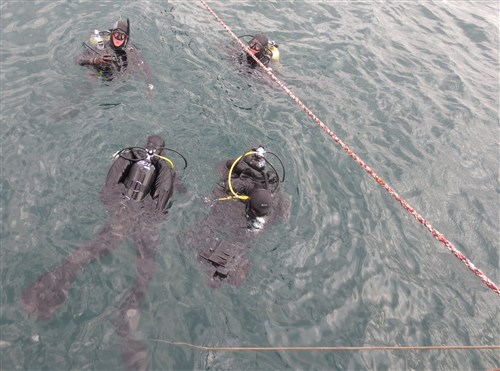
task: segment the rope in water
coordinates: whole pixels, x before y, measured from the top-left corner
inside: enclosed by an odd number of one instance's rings
[[[312,347],[212,347],[190,344],[192,343],[180,342],[176,342],[167,340],[155,339],[143,339],[144,341],[159,342],[177,346],[185,346],[197,349],[212,351],[386,351],[429,350],[483,350],[500,349],[500,345],[470,346],[457,345],[441,346],[366,346],[330,347],[326,346]]]
[[[288,96],[294,100],[327,134],[335,142],[361,167],[370,175],[374,178],[376,182],[380,185],[423,225],[433,236],[437,240],[443,244],[460,260],[473,272],[492,290],[500,297],[500,288],[493,282],[480,270],[442,234],[438,231],[412,207],[391,187],[382,179],[355,153],[339,138],[297,97],[273,74],[269,68],[262,64],[259,59],[249,52],[249,48],[243,43],[210,7],[204,0],[199,0],[203,5],[214,17],[222,26],[238,43],[263,69],[270,77],[275,82],[286,92]]]

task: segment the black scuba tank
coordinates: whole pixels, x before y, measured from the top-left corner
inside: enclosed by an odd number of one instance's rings
[[[150,191],[155,179],[155,166],[150,162],[145,160],[141,160],[133,164],[129,174],[124,184],[127,189],[126,196],[131,199],[138,201],[140,201],[144,199]]]

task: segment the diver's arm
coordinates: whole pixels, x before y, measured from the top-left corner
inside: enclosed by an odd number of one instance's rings
[[[239,161],[234,167],[232,172],[233,176],[239,176],[242,174],[244,174],[251,177],[258,177],[259,173],[257,172],[250,166],[247,158],[244,158]],[[230,170],[234,162],[234,160],[228,160],[226,163],[226,167]]]
[[[288,222],[290,218],[290,214],[291,204],[290,200],[288,196],[282,193],[278,193],[278,215],[284,219]]]
[[[156,201],[156,210],[162,213],[167,213],[168,209],[168,202],[171,197],[173,193],[173,189],[174,183],[175,173],[168,163],[158,161],[155,165],[158,173],[151,194],[152,198]]]
[[[269,184],[274,184],[278,182],[279,182],[279,178],[276,172],[272,171],[267,171],[266,176],[268,180]]]
[[[114,58],[111,55],[107,54],[101,56],[99,55],[94,55],[82,54],[76,58],[76,62],[81,66],[92,65],[92,66],[97,65],[109,66]]]
[[[137,64],[140,68],[143,75],[146,81],[147,86],[149,91],[153,91],[154,87],[152,83],[152,74],[148,64],[147,64],[142,55],[138,50],[138,49],[133,43],[128,52],[131,55],[133,55],[133,59]]]
[[[248,167],[244,162],[240,160],[233,168],[232,172],[233,176],[238,176]],[[226,166],[229,171],[233,165],[235,160],[227,160],[226,162]]]
[[[251,178],[245,176],[241,177],[233,178],[231,180],[231,185],[234,192],[239,195],[245,195],[249,196],[251,193],[254,186],[254,182],[253,182],[252,178]],[[225,185],[227,186],[226,192],[230,193],[229,185]]]
[[[105,185],[106,187],[111,186],[123,182],[132,164],[132,161],[127,160],[119,156],[113,162],[108,172],[106,179]]]
[[[186,187],[180,178],[177,174],[175,174],[174,179],[174,188],[175,192],[179,194],[183,194],[187,193],[187,189]]]
[[[75,58],[75,62],[81,66],[92,65],[94,64],[94,58],[97,56],[93,54],[91,54],[87,52],[88,53],[85,53],[81,54]]]
[[[145,61],[141,59],[141,66],[142,72],[145,78],[147,84],[148,90],[152,90],[154,89],[154,85],[152,83],[152,74],[150,69],[148,65]]]
[[[261,63],[266,67],[268,67],[268,66],[270,62],[270,57],[266,55],[265,55],[260,58]]]

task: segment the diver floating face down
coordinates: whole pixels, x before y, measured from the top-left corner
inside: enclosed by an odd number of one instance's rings
[[[269,215],[272,209],[273,203],[272,192],[268,189],[262,188],[254,189],[250,195],[249,209],[249,213],[250,217],[263,217]]]
[[[120,338],[121,350],[125,369],[136,370],[147,369],[148,357],[147,348],[134,338],[141,305],[145,298],[155,270],[155,255],[160,245],[159,223],[165,220],[169,201],[173,193],[174,181],[176,177],[173,168],[168,161],[158,162],[153,169],[154,192],[144,191],[147,197],[138,202],[138,196],[131,202],[124,200],[123,193],[130,181],[144,173],[141,169],[150,165],[141,163],[144,153],[150,150],[162,152],[165,142],[159,135],[148,136],[145,147],[131,147],[121,150],[129,155],[116,156],[108,172],[105,185],[101,195],[107,209],[109,218],[92,240],[81,245],[70,253],[59,265],[44,273],[22,293],[22,302],[27,315],[44,321],[52,318],[69,296],[73,282],[89,263],[93,262],[117,249],[126,239],[133,242],[137,252],[136,264],[137,276],[129,292],[111,317],[113,323]],[[141,179],[141,186],[145,184]]]
[[[154,151],[155,154],[159,155],[161,151],[161,148],[165,147],[165,142],[162,137],[161,137],[157,135],[152,135],[147,138],[147,142],[146,143],[145,148],[149,150]]]
[[[245,257],[249,247],[262,229],[270,227],[281,218],[288,219],[289,207],[288,197],[277,189],[285,177],[284,167],[278,156],[262,147],[257,147],[247,151],[238,158],[224,161],[216,167],[221,176],[221,180],[213,190],[213,198],[215,202],[211,206],[210,213],[199,224],[196,229],[187,232],[185,245],[199,250],[198,258],[208,278],[208,285],[214,288],[220,287],[223,283],[235,286],[241,285],[250,271],[251,261]],[[275,157],[282,166],[282,177],[267,158],[268,154]]]

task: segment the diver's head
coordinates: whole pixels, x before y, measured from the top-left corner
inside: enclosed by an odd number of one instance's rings
[[[262,217],[268,215],[271,211],[273,199],[272,201],[272,194],[270,190],[262,188],[258,188],[253,190],[250,196],[249,211],[250,216],[255,217]]]
[[[261,33],[260,33],[258,34],[257,34],[249,41],[248,46],[249,47],[251,52],[256,56],[261,56],[268,44],[268,38],[265,34]]]
[[[120,19],[115,23],[113,28],[111,31],[111,40],[113,47],[118,49],[125,48],[128,42],[130,35],[130,26],[128,17],[126,21]]]
[[[158,155],[162,152],[160,148],[165,147],[165,142],[163,138],[161,136],[157,135],[153,135],[148,137],[146,143],[145,148],[149,150],[153,151]]]

